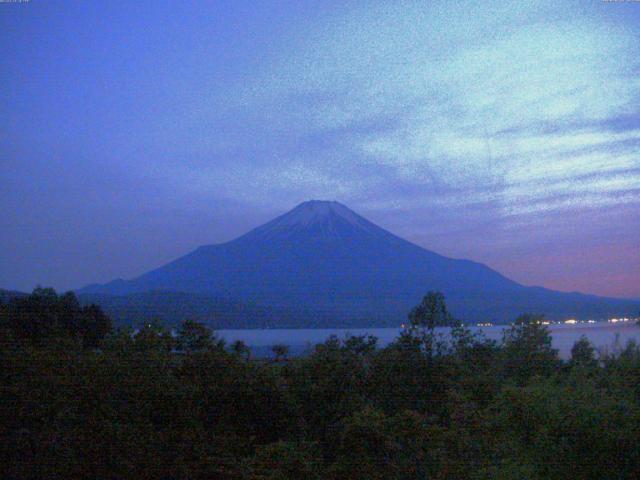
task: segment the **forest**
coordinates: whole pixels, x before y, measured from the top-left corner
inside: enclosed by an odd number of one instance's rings
[[[640,479],[640,345],[633,343],[599,354],[585,337],[575,343],[570,360],[561,360],[552,347],[550,333],[538,314],[522,314],[505,328],[502,342],[489,340],[453,320],[440,293],[430,291],[408,315],[408,326],[392,345],[379,348],[375,337],[331,337],[304,356],[290,357],[286,345],[275,345],[272,358],[255,358],[242,342],[227,345],[203,324],[187,320],[173,333],[159,322],[146,322],[135,330],[115,327],[98,306],[81,306],[73,293],[58,295],[53,289],[37,288],[31,295],[4,300],[0,305],[0,465],[0,479],[306,479]],[[446,339],[435,332],[442,325],[452,329]]]

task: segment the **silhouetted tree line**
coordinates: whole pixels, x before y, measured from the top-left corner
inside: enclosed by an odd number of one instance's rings
[[[640,348],[634,343],[599,357],[586,337],[575,343],[570,361],[560,361],[540,316],[523,314],[505,331],[502,343],[489,340],[454,322],[441,294],[430,292],[409,315],[410,325],[391,346],[378,348],[374,337],[329,338],[304,357],[290,359],[286,345],[274,346],[275,359],[254,359],[242,341],[227,345],[202,324],[186,320],[174,336],[158,322],[145,323],[138,331],[110,329],[110,323],[98,307],[79,307],[72,293],[59,296],[49,289],[36,289],[31,296],[0,305],[0,478],[195,479],[622,479],[640,478]],[[452,328],[447,338],[435,332],[439,325]]]

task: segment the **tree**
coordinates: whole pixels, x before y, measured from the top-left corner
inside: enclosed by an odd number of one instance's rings
[[[81,315],[82,320],[79,327],[79,331],[85,348],[95,348],[99,346],[103,340],[112,330],[112,324],[111,320],[102,310],[99,306],[93,304],[82,308]]]
[[[595,356],[595,350],[593,346],[586,336],[582,335],[579,340],[575,342],[571,350],[571,364],[581,366],[592,367],[596,365],[597,363]]]
[[[167,329],[163,325],[159,319],[155,318],[149,322],[145,322],[134,335],[134,346],[139,350],[155,350],[165,352],[171,352],[175,345],[175,340]]]
[[[275,362],[278,362],[282,360],[286,360],[289,352],[289,347],[283,344],[277,344],[272,346],[272,352],[274,353],[275,357]]]
[[[389,415],[368,406],[343,420],[343,427],[338,439],[337,458],[330,468],[328,478],[339,480],[360,479],[364,480],[385,479],[405,480],[431,478],[443,478],[436,475],[441,460],[442,430],[429,424],[425,417],[415,412],[403,411]]]
[[[215,341],[212,331],[203,324],[192,320],[185,320],[178,331],[176,341],[178,350],[190,353],[199,352],[209,350],[217,346],[222,347],[224,342],[221,340]]]
[[[311,438],[318,441],[324,455],[331,455],[336,446],[335,437],[338,426],[344,418],[361,409],[365,405],[366,372],[363,357],[344,349],[337,337],[331,336],[323,343],[318,345],[310,355],[289,363],[281,370],[291,404],[296,406],[306,424],[304,428]]]
[[[521,314],[508,329],[503,330],[503,370],[506,376],[513,379],[519,384],[523,384],[534,375],[550,375],[558,364],[557,350],[552,348],[552,339],[548,329],[543,323],[544,315]]]
[[[442,338],[438,339],[435,333],[435,328],[453,326],[455,322],[446,305],[445,298],[441,292],[437,292],[429,291],[423,298],[421,302],[411,310],[408,316],[410,327],[405,335],[418,339],[422,346],[426,355],[430,357],[440,353],[446,348],[445,343]]]
[[[541,478],[553,480],[610,478],[615,479],[640,478],[640,447],[638,443],[638,427],[640,419],[640,410],[637,405],[600,386],[601,379],[585,377],[582,372],[573,370],[567,378],[534,378],[524,387],[504,387],[492,408],[491,435],[487,436],[487,442],[493,444],[494,451],[486,453],[493,465],[508,464],[530,465],[536,476],[507,476],[494,473],[481,478]]]
[[[419,348],[411,346],[407,348],[397,343],[376,352],[371,356],[368,374],[366,378],[368,398],[373,405],[389,415],[401,410],[408,409],[424,412],[432,405],[436,405],[433,396],[436,391],[432,386],[432,377],[428,359],[422,353]]]
[[[398,448],[386,429],[387,416],[382,412],[366,406],[362,411],[356,412],[345,420],[343,429],[339,440],[337,460],[332,467],[330,477],[337,480],[358,479],[379,479],[394,478],[395,470],[392,460]]]
[[[348,351],[350,351],[358,355],[366,355],[375,351],[377,345],[378,339],[376,336],[370,335],[362,335],[358,336],[350,335],[343,341],[343,348]]]
[[[74,293],[70,292],[58,296],[54,289],[37,287],[30,296],[20,297],[14,297],[3,309],[2,324],[18,338],[35,345],[43,345],[52,338],[64,336],[80,340],[84,348],[96,348],[113,327],[110,318],[104,314],[99,306],[93,305],[81,307]]]
[[[232,352],[237,355],[243,357],[248,360],[250,357],[251,352],[250,348],[246,345],[244,341],[238,339],[231,343],[230,347]]]
[[[430,291],[425,295],[420,303],[412,309],[408,316],[411,326],[432,330],[436,327],[445,326],[452,326],[453,322],[453,318],[447,308],[444,295],[440,292]]]

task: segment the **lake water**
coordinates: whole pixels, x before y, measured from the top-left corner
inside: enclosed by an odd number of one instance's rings
[[[260,329],[220,330],[215,332],[229,343],[237,340],[241,340],[248,345],[256,356],[270,356],[272,346],[276,344],[283,344],[289,346],[291,355],[302,355],[311,350],[315,344],[324,342],[330,335],[336,335],[340,338],[350,335],[373,335],[377,337],[379,346],[384,346],[392,342],[401,332],[401,328],[356,328],[352,329]],[[633,338],[640,343],[640,327],[631,322],[625,323],[614,323],[600,322],[593,324],[581,324],[573,325],[561,324],[548,326],[552,335],[553,347],[559,350],[560,357],[566,359],[570,357],[570,351],[574,343],[584,334],[596,348],[612,350],[616,341],[623,347]],[[474,331],[482,331],[488,339],[501,340],[504,325],[487,327],[470,327]],[[445,334],[449,329],[436,329]]]

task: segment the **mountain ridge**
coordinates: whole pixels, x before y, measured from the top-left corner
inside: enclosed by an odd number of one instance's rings
[[[396,325],[404,320],[409,309],[429,290],[439,290],[445,294],[453,312],[460,320],[503,323],[524,311],[547,313],[550,317],[573,316],[595,317],[628,312],[637,306],[634,302],[580,294],[557,292],[539,287],[526,287],[480,263],[469,260],[448,258],[412,243],[378,226],[339,203],[315,200],[302,203],[284,214],[226,243],[201,246],[186,255],[131,280],[118,280],[105,285],[86,287],[78,293],[106,294],[123,296],[152,291],[170,291],[212,296],[279,310],[298,309],[314,313],[324,326],[328,318],[335,318],[335,325],[371,323]]]

